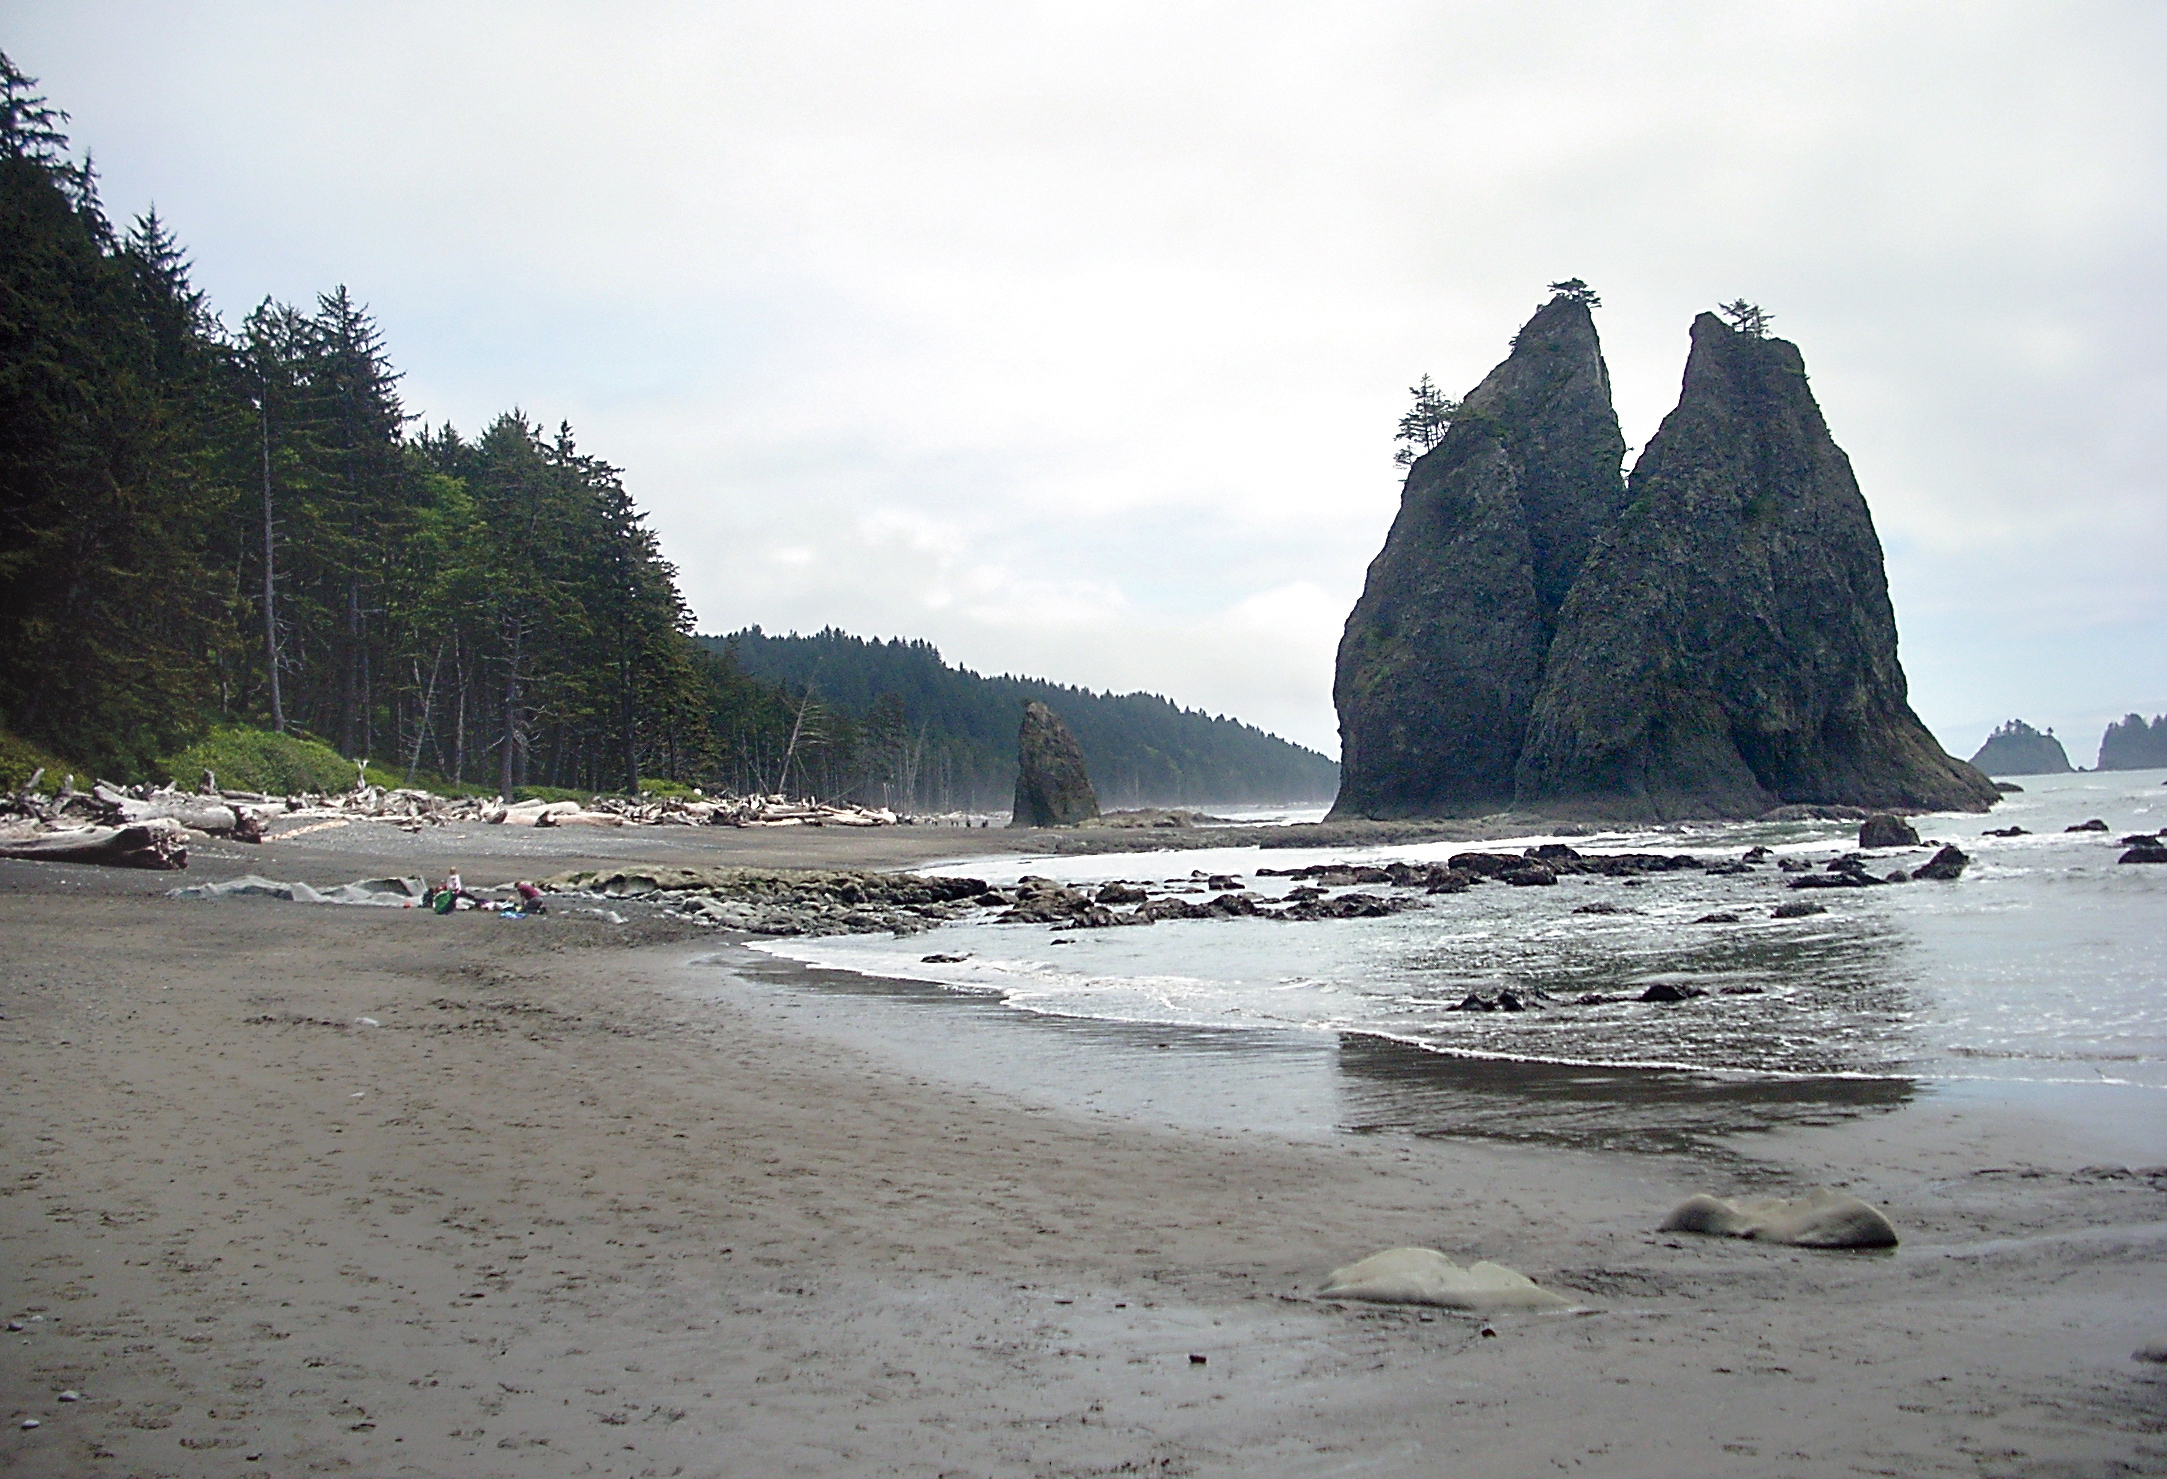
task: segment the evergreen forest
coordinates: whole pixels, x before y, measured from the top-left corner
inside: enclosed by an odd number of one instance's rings
[[[660,782],[926,805],[1006,805],[1022,700],[1044,696],[1068,716],[1115,801],[1328,796],[1332,762],[1228,720],[1205,718],[1146,695],[1100,695],[950,669],[925,644],[866,644],[844,637],[696,640],[674,570],[615,466],[515,408],[474,434],[415,424],[378,324],[344,285],[301,305],[264,300],[229,324],[193,284],[187,253],[153,211],[118,226],[104,213],[92,160],[72,152],[63,113],[0,55],[0,733],[13,749],[121,781],[160,775],[184,748],[217,731],[258,728],[318,740],[397,777],[445,789],[629,791]]]
[[[1027,701],[1043,701],[1061,715],[1077,738],[1102,806],[1329,801],[1337,790],[1338,765],[1326,757],[1233,719],[1183,709],[1157,695],[1101,693],[1013,675],[990,677],[948,665],[934,646],[924,641],[868,640],[830,629],[811,635],[770,636],[756,626],[723,638],[701,639],[745,674],[780,684],[796,701],[811,734],[841,736],[876,798],[896,806],[940,811],[1004,809],[1012,799],[1017,763],[1018,718]]]

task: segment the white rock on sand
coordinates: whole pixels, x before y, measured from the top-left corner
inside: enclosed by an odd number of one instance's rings
[[[1658,1230],[1689,1232],[1799,1246],[1825,1248],[1890,1248],[1899,1242],[1893,1226],[1880,1210],[1854,1197],[1820,1186],[1795,1199],[1766,1198],[1733,1203],[1705,1194],[1693,1196],[1673,1210]]]
[[[1392,1303],[1415,1303],[1479,1312],[1567,1308],[1572,1302],[1539,1286],[1517,1270],[1486,1260],[1464,1269],[1442,1253],[1429,1248],[1405,1247],[1384,1251],[1332,1272],[1321,1292],[1324,1297]]]

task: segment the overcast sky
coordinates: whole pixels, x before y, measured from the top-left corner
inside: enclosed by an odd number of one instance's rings
[[[472,431],[514,404],[627,469],[707,632],[747,625],[931,638],[957,664],[1173,697],[1338,753],[1330,692],[1336,638],[1398,503],[1390,430],[1420,374],[1457,396],[1486,373],[1554,278],[1589,280],[1628,442],[1638,449],[1674,402],[1693,313],[1745,295],[1799,344],[1879,524],[1915,707],[1949,749],[1967,756],[2003,717],[2053,725],[2087,766],[2110,716],[2167,711],[2166,8],[2156,3],[1697,3],[961,4],[201,4],[10,0],[0,45],[72,118],[117,218],[157,203],[229,321],[267,294],[297,302],[344,282],[381,321],[413,412]]]

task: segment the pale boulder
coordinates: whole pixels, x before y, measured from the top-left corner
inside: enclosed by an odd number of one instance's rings
[[[1332,1272],[1321,1291],[1323,1297],[1393,1303],[1423,1304],[1476,1312],[1569,1308],[1570,1301],[1539,1286],[1515,1269],[1483,1260],[1464,1270],[1440,1251],[1425,1248],[1405,1247],[1384,1251]]]
[[[1689,1232],[1816,1248],[1884,1248],[1896,1246],[1899,1237],[1883,1212],[1857,1198],[1825,1188],[1814,1188],[1799,1198],[1767,1198],[1731,1203],[1706,1194],[1695,1195],[1678,1206],[1661,1225],[1660,1231]]]

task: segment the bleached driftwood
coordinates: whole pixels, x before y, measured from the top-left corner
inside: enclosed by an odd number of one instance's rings
[[[91,827],[54,831],[0,841],[0,858],[71,862],[172,871],[187,867],[187,832],[180,823],[169,818],[156,818],[118,827]]]

